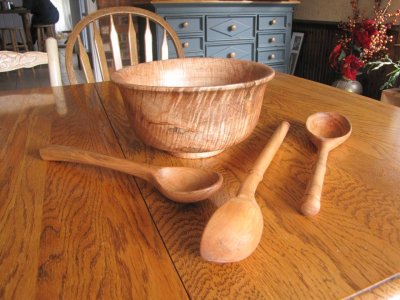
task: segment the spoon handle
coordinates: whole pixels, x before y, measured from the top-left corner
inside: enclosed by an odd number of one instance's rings
[[[328,148],[321,146],[323,147],[319,150],[318,159],[314,167],[313,177],[309,182],[306,190],[301,208],[302,214],[306,216],[312,216],[318,214],[320,207],[320,203],[323,185],[326,169],[327,160],[329,152]]]
[[[149,165],[136,163],[125,159],[121,159],[97,153],[66,146],[56,145],[50,145],[39,150],[41,158],[48,161],[59,161],[79,163],[108,168],[139,177],[146,180],[150,180],[151,174],[157,169],[154,167]]]
[[[287,121],[283,121],[278,127],[260,154],[249,173],[249,174],[241,185],[238,194],[239,196],[243,195],[254,196],[256,190],[258,185],[262,180],[265,172],[273,158],[283,141],[289,129],[290,125]]]

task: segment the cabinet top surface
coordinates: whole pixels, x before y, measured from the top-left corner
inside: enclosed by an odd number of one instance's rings
[[[281,4],[286,4],[291,5],[296,4],[300,4],[300,1],[295,0],[279,1],[237,1],[231,0],[233,1],[226,0],[228,1],[210,0],[144,0],[142,1],[137,1],[134,3],[141,4],[145,3],[154,4],[201,4],[205,3],[214,4]]]

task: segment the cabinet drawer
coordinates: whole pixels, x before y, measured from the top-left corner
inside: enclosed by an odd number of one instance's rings
[[[255,16],[227,17],[218,17],[206,16],[207,31],[206,29],[207,37],[207,41],[233,40],[244,39],[253,39],[255,36]]]
[[[257,53],[257,61],[268,64],[273,64],[284,63],[285,61],[285,49],[272,49],[270,50],[258,50]]]
[[[245,60],[253,60],[253,51],[254,47],[253,43],[243,43],[245,44],[225,45],[206,45],[206,56],[208,57],[231,58],[233,58]]]
[[[201,16],[191,16],[186,18],[184,17],[180,17],[168,16],[164,18],[171,26],[175,31],[177,34],[194,33],[199,33],[203,32],[203,17]]]
[[[193,57],[204,57],[204,52],[190,52],[192,53],[188,53],[186,54],[185,52],[185,56],[186,58]],[[170,52],[168,57],[169,59],[173,59],[177,58],[177,54],[173,52],[171,54]]]
[[[204,46],[203,37],[180,37],[181,44],[185,53],[198,52],[199,52],[204,50]],[[170,52],[175,53],[175,49],[172,40],[168,39],[168,48]]]
[[[287,26],[288,19],[287,15],[277,15],[279,16],[273,15],[260,15],[259,18],[258,29],[261,30],[281,29],[285,29]]]
[[[286,33],[259,33],[258,36],[258,47],[281,47],[285,46],[286,38]]]
[[[276,71],[284,73],[288,72],[287,71],[286,65],[268,65],[271,67]]]

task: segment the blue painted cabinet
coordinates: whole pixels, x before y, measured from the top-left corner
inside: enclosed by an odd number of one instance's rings
[[[222,57],[257,61],[271,66],[281,72],[288,72],[289,51],[294,3],[285,4],[273,2],[253,2],[249,3],[239,2],[200,2],[196,3],[190,2],[170,3],[152,2],[152,10],[163,17],[173,28],[177,33],[182,43],[186,57]],[[177,57],[172,44],[170,44],[170,57]],[[161,41],[161,31],[157,31],[157,41]]]

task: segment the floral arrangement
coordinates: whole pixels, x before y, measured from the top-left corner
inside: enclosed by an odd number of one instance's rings
[[[398,81],[399,76],[400,78],[400,60],[396,62],[392,60],[387,56],[382,60],[375,61],[373,62],[369,62],[366,66],[368,70],[368,72],[377,70],[385,66],[391,66],[393,70],[388,73],[387,76],[387,81],[381,86],[380,90],[393,87]]]
[[[343,22],[339,24],[339,29],[341,29],[341,33],[338,39],[338,42],[330,54],[329,61],[331,67],[346,79],[355,80],[357,75],[366,63],[382,59],[388,54],[388,44],[393,41],[393,37],[388,35],[388,31],[395,22],[397,17],[400,16],[400,8],[389,14],[388,10],[391,4],[391,0],[387,1],[386,5],[382,5],[382,0],[374,0],[374,16],[371,18],[364,18],[360,12],[358,5],[358,0],[351,0],[351,3],[353,15],[349,18],[347,22]]]

